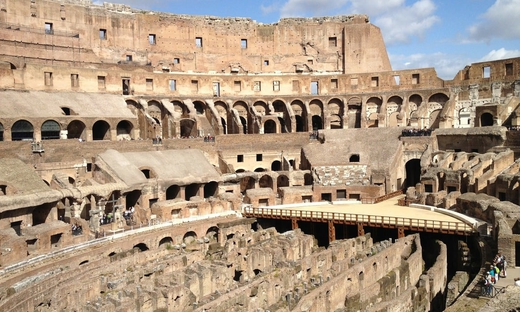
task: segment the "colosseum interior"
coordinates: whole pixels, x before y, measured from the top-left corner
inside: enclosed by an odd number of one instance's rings
[[[518,311],[517,291],[507,286],[500,297],[485,300],[477,294],[481,276],[498,251],[505,255],[511,269],[520,265],[520,58],[474,63],[462,68],[452,80],[439,79],[434,68],[393,71],[380,29],[364,15],[311,18],[285,18],[274,24],[260,24],[250,19],[183,15],[137,10],[124,5],[106,3],[98,5],[89,0],[0,0],[0,311],[8,311],[368,311],[492,311],[491,306]],[[360,205],[365,212],[385,213],[378,203],[394,200],[411,214],[420,209],[479,221],[469,232],[398,226],[379,227],[370,221],[333,222],[318,207]],[[315,207],[319,214],[266,217],[263,212],[283,211],[288,207]]]

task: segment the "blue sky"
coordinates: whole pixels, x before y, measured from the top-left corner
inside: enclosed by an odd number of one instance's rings
[[[457,72],[472,63],[515,57],[520,57],[520,0],[146,0],[109,0],[106,2],[126,4],[134,8],[181,14],[200,15],[210,15],[224,17],[247,17],[265,24],[274,23],[284,17],[305,17],[343,15],[358,13],[368,15],[371,23],[381,28],[393,70],[431,67],[435,68],[439,77],[449,80],[453,79]],[[94,1],[97,5],[102,2]]]

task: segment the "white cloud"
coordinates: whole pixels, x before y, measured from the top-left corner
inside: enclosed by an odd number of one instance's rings
[[[405,0],[369,0],[371,1],[363,0],[350,0],[352,7],[352,12],[360,14],[366,14],[370,16],[376,16],[381,14],[385,12],[392,11],[404,7]]]
[[[468,28],[469,36],[470,41],[479,42],[488,42],[494,38],[498,38],[511,40],[520,39],[520,28],[518,24],[520,20],[520,0],[497,0],[485,13],[481,18],[482,20]]]
[[[520,50],[507,50],[503,48],[499,48],[501,49],[491,51],[486,55],[479,60],[479,62],[496,60],[512,58],[516,57],[520,57]]]
[[[392,65],[394,70],[412,69],[419,68],[435,68],[438,76],[443,79],[448,80],[452,80],[458,72],[460,70],[464,69],[465,66],[475,62],[462,55],[450,55],[438,52],[439,53],[425,54],[399,55],[389,55]]]
[[[387,45],[391,45],[399,43],[407,43],[414,37],[422,38],[427,31],[440,21],[440,18],[434,14],[436,9],[435,4],[430,0],[420,0],[409,6],[403,6],[402,2],[400,7],[394,7],[391,11],[386,11],[381,15],[375,18],[374,24],[380,27],[384,36]]]

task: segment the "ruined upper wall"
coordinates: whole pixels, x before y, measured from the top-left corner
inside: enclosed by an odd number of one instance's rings
[[[58,47],[64,52],[58,59],[70,58],[83,62],[80,50],[93,51],[101,62],[114,63],[132,61],[154,66],[160,63],[170,65],[174,71],[259,73],[266,72],[320,72],[359,73],[392,70],[380,30],[368,22],[368,16],[360,15],[314,18],[299,18],[283,19],[273,24],[260,24],[248,18],[225,18],[209,16],[189,16],[138,10],[126,6],[106,3],[102,6],[93,5],[91,1],[34,1],[0,0],[0,30],[0,43],[5,44],[15,41],[28,43],[9,50],[10,55],[23,55],[27,57],[39,57],[37,46]],[[74,38],[65,40],[59,37]]]

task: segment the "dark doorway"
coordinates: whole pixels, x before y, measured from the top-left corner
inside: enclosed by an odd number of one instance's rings
[[[418,183],[420,182],[420,171],[421,173],[420,160],[418,159],[412,159],[407,162],[405,166],[406,168],[406,179],[405,188],[414,186]]]
[[[482,127],[489,126],[493,126],[494,122],[493,119],[494,119],[492,114],[488,113],[485,113],[481,115],[481,125]]]

